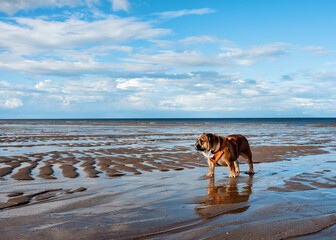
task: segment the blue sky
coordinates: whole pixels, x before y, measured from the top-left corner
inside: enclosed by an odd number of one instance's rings
[[[169,117],[336,117],[336,110],[336,1],[300,0],[221,0],[188,0],[182,1],[138,0],[1,0],[0,5],[0,118],[128,118]]]

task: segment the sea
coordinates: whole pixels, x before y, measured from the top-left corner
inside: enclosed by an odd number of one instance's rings
[[[194,143],[202,133],[216,133],[223,136],[234,134],[242,134],[246,136],[252,146],[291,145],[310,145],[323,144],[327,146],[336,144],[336,118],[141,118],[136,119],[6,119],[0,120],[0,156],[8,156],[41,152],[61,151],[91,149],[112,148],[119,147],[144,148],[149,145],[164,149],[167,148],[172,149],[187,146],[190,152],[194,151]]]
[[[263,123],[268,124],[336,124],[336,118],[82,118],[72,119],[67,119],[0,119],[0,123],[34,123],[53,122],[57,123],[68,122],[82,122],[109,123],[210,123],[214,124],[233,123],[240,123],[244,124],[248,123],[263,124]]]

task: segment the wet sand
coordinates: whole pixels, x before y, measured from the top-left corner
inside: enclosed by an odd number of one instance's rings
[[[284,239],[288,238],[311,239],[334,236],[336,232],[336,195],[335,191],[336,183],[335,165],[336,161],[336,132],[333,125],[313,124],[290,125],[236,124],[216,126],[209,124],[161,124],[157,123],[127,124],[52,122],[42,124],[2,122],[0,126],[0,239],[131,239],[197,239],[201,238],[242,239]],[[244,159],[240,159],[242,173],[238,178],[229,179],[227,167],[216,168],[213,180],[202,176],[208,171],[204,157],[193,149],[193,144],[201,132],[215,132],[220,134],[243,133],[251,144],[256,173],[253,177],[243,173],[248,169]]]

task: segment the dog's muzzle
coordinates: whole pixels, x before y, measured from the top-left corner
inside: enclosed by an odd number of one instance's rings
[[[195,144],[195,149],[198,151],[203,151],[203,149],[201,145],[197,142]]]

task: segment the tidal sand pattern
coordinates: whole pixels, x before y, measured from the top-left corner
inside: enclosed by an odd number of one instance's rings
[[[291,120],[148,120],[126,121],[93,120],[85,121],[0,121],[0,239],[68,239],[126,239],[133,238],[178,239],[211,238],[216,237],[228,239],[257,239],[263,236],[272,239],[288,238],[311,239],[336,234],[336,173],[336,119],[331,119]],[[249,169],[244,159],[240,159],[242,175],[235,179],[228,178],[228,170],[225,166],[216,168],[214,179],[201,177],[208,172],[205,157],[194,150],[194,142],[204,132],[212,132],[223,136],[236,133],[244,134],[250,142],[256,174],[251,177],[243,173]]]

